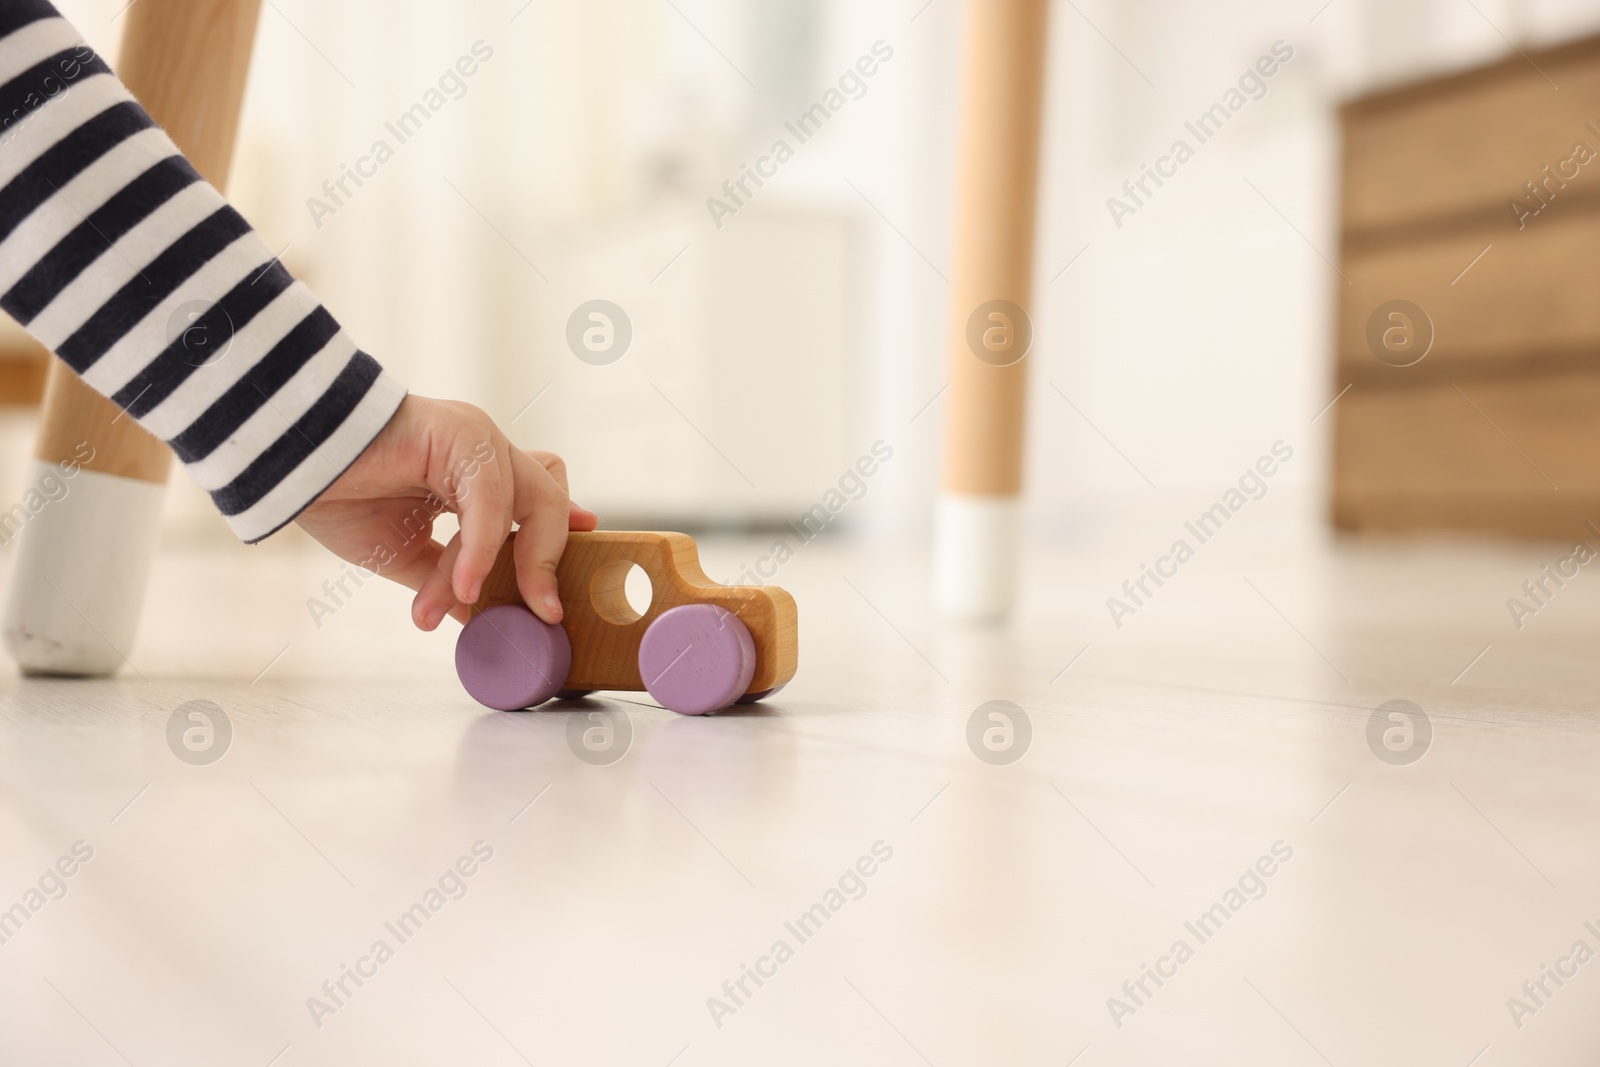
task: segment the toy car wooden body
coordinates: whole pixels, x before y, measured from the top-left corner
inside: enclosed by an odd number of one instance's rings
[[[456,647],[457,671],[466,689],[483,704],[505,710],[532,706],[558,694],[572,696],[596,690],[647,691],[670,710],[698,715],[767,696],[792,678],[798,665],[797,610],[793,598],[780,587],[724,586],[710,581],[701,570],[694,540],[681,533],[595,531],[571,533],[556,572],[564,614],[561,626],[545,625],[525,607],[517,587],[510,541],[503,547]],[[628,573],[635,564],[645,571],[652,585],[652,602],[642,615],[629,605],[623,588]]]

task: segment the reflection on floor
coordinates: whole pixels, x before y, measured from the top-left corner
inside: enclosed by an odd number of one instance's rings
[[[999,633],[942,628],[928,612],[922,555],[817,542],[779,575],[801,602],[802,673],[770,706],[706,719],[678,718],[630,695],[510,715],[474,707],[453,680],[451,633],[409,632],[405,593],[369,583],[316,622],[306,604],[339,569],[309,552],[243,549],[162,557],[142,643],[116,681],[7,681],[0,708],[0,1059],[20,1064],[1009,1063],[1560,1063],[1594,1050],[1600,987],[1600,858],[1590,844],[1599,809],[1600,581],[1581,571],[1516,619],[1507,604],[1563,550],[1450,542],[1354,544],[1239,539],[1187,564],[1116,627],[1106,604],[1140,568],[1139,546],[1035,547],[1021,618]],[[710,574],[734,575],[761,544],[732,540],[703,546]]]

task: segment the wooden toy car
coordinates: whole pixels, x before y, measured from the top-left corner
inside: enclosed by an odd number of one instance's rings
[[[681,533],[596,531],[570,533],[556,573],[565,618],[559,627],[542,622],[526,607],[517,588],[511,541],[503,547],[456,645],[456,671],[468,693],[484,705],[504,711],[531,707],[558,695],[569,699],[597,690],[646,691],[664,707],[683,714],[703,714],[765,698],[790,680],[798,667],[797,610],[793,598],[780,587],[725,586],[710,582],[701,569],[694,540]],[[642,616],[629,605],[624,592],[625,577],[634,564],[642,568],[652,582],[652,601]]]

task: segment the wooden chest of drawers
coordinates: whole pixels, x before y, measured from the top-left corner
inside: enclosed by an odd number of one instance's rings
[[[1473,529],[1536,537],[1600,536],[1585,524],[1600,523],[1600,36],[1353,101],[1343,108],[1341,243],[1335,391],[1350,387],[1335,408],[1333,516],[1336,526],[1356,530]]]

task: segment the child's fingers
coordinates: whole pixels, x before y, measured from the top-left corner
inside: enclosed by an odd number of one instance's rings
[[[547,467],[520,451],[512,451],[512,463],[515,486],[514,516],[519,524],[513,549],[519,590],[525,601],[541,619],[552,624],[560,622],[563,613],[557,591],[555,571],[566,542],[570,505],[566,490]]]
[[[561,487],[565,491],[570,491],[565,461],[558,455],[548,452],[536,450],[524,450],[525,454],[531,457],[542,466]]]
[[[438,570],[441,557],[447,547],[431,537],[401,557],[382,565],[369,561],[377,570],[380,576],[415,591],[420,591],[429,577]]]
[[[526,449],[526,453],[546,469],[563,490],[570,492],[565,460],[553,453]],[[597,514],[569,500],[569,530],[582,531],[592,531],[598,527],[599,518]]]
[[[459,517],[461,546],[450,575],[456,601],[469,604],[478,600],[482,586],[511,527],[514,496],[511,457],[519,453],[501,438],[493,460],[481,464],[459,484],[440,487],[446,500],[452,501]]]
[[[466,607],[455,595],[451,575],[458,562],[462,547],[462,536],[458,533],[446,546],[442,546],[435,557],[436,563],[416,587],[419,591],[413,601],[412,614],[414,625],[425,631],[433,631],[447,614],[453,614],[465,622]]]

